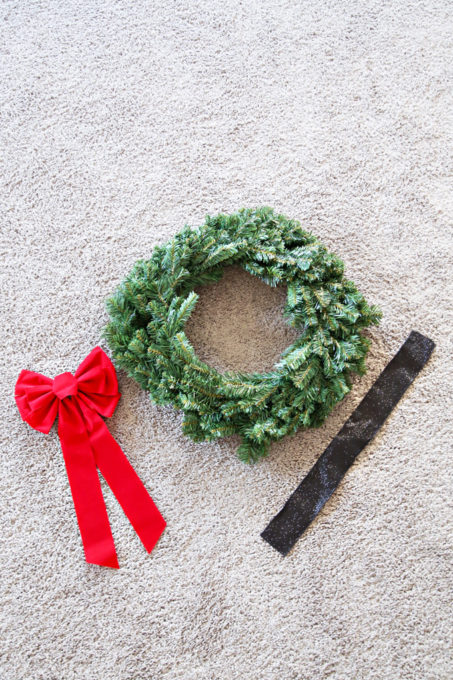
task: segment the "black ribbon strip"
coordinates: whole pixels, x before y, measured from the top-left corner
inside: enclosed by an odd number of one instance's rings
[[[333,493],[341,480],[360,452],[372,439],[415,378],[427,362],[435,346],[435,342],[413,330],[400,349],[379,376],[364,398],[291,496],[282,509],[271,521],[261,535],[268,543],[283,555],[288,553],[322,508]]]

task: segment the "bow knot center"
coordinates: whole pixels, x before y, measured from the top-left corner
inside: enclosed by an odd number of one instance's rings
[[[76,378],[69,372],[65,372],[55,377],[52,384],[52,391],[58,398],[63,399],[69,396],[76,396],[78,389],[78,384]]]

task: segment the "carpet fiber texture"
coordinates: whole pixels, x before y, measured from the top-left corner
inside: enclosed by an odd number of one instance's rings
[[[1,3],[0,78],[1,123],[0,186],[2,358],[0,673],[2,680],[442,680],[451,677],[452,546],[451,307],[451,100],[452,24],[450,2],[314,1],[164,0],[160,2],[30,1]],[[97,343],[107,319],[103,302],[139,258],[145,258],[186,224],[199,225],[205,214],[267,204],[300,221],[345,261],[347,275],[384,314],[380,328],[373,329],[368,371],[320,429],[297,433],[273,445],[269,458],[251,468],[235,458],[236,438],[196,445],[181,434],[181,412],[157,405],[120,371],[121,402],[108,425],[168,521],[168,526],[153,553],[148,556],[108,488],[103,485],[121,567],[118,572],[85,563],[57,433],[41,435],[22,422],[13,398],[15,380],[23,367],[51,376],[74,369]],[[412,328],[432,338],[437,346],[433,357],[373,442],[363,451],[336,493],[288,557],[282,558],[259,535],[353,410]],[[186,330],[200,356],[220,369],[263,370],[271,367],[295,336],[281,316],[286,290],[270,288],[237,267],[229,267],[222,281],[204,289]]]

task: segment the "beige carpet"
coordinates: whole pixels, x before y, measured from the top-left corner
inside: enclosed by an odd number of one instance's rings
[[[129,2],[4,0],[0,8],[1,187],[2,439],[1,448],[1,680],[434,680],[452,678],[452,633],[451,354],[451,121],[452,6],[448,1],[435,2],[224,0]],[[368,373],[322,427],[275,443],[267,460],[252,468],[235,459],[236,438],[196,445],[181,434],[181,415],[170,408],[156,407],[124,373],[119,374],[122,400],[109,426],[169,522],[157,548],[148,556],[109,490],[105,491],[121,567],[119,572],[85,564],[57,434],[41,435],[22,422],[13,400],[14,383],[22,367],[53,375],[75,367],[100,340],[105,319],[104,300],[135,263],[187,224],[198,225],[206,214],[265,204],[301,221],[346,261],[348,275],[384,314],[382,325],[374,331]],[[432,337],[438,345],[432,360],[293,552],[284,559],[260,538],[260,533],[330,441],[412,328]],[[294,336],[281,317],[285,290],[272,290],[236,268],[229,268],[223,282],[203,291],[187,331],[201,357],[221,368],[260,370],[270,367]]]

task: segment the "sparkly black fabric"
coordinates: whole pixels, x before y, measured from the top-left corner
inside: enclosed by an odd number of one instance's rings
[[[371,440],[428,360],[435,346],[434,341],[413,330],[410,335],[394,357],[385,368],[359,405],[301,483],[290,497],[282,509],[272,520],[261,535],[267,542],[283,555],[287,554],[333,493],[341,480],[360,452]]]

